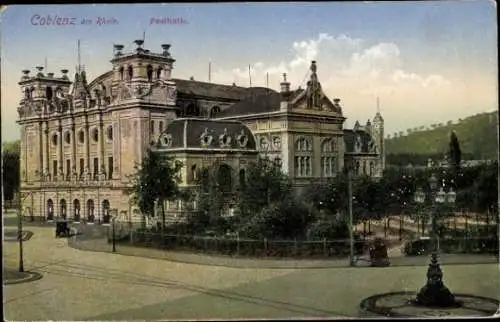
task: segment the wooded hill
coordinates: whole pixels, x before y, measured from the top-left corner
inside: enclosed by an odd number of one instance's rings
[[[428,158],[441,159],[448,150],[449,136],[453,129],[457,134],[464,160],[472,159],[477,160],[494,159],[498,159],[498,114],[496,111],[487,113],[478,114],[456,121],[448,121],[446,124],[440,123],[433,124],[427,127],[421,127],[407,130],[406,132],[400,132],[392,134],[385,142],[388,162],[394,164],[391,160],[399,159],[405,155],[409,157],[411,156],[422,161]],[[423,162],[413,162],[413,164],[419,163]]]

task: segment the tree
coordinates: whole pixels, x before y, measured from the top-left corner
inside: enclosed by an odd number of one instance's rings
[[[198,193],[198,208],[194,217],[190,218],[189,223],[192,232],[195,233],[205,232],[211,228],[219,233],[225,232],[228,225],[227,221],[221,215],[228,198],[220,188],[218,185],[216,180],[212,180],[210,176],[210,169],[204,168],[200,171],[201,175],[198,181],[199,186]]]
[[[245,236],[251,238],[258,238],[297,239],[304,238],[310,224],[314,219],[311,208],[301,201],[290,196],[283,200],[274,202],[270,205],[264,208],[258,213],[251,217],[241,228],[240,232]]]
[[[452,169],[456,173],[457,169],[459,171],[462,154],[459,141],[455,131],[452,131],[450,135],[449,148],[448,154]]]
[[[160,205],[162,217],[162,229],[165,225],[165,220],[164,201],[168,200],[172,201],[180,198],[187,199],[186,193],[180,190],[178,184],[181,182],[180,171],[184,165],[182,163],[164,155],[148,150],[146,156],[142,161],[140,166],[136,166],[136,172],[131,176],[132,182],[132,188],[128,191],[132,196],[132,201],[137,204],[144,218],[145,215],[154,216],[154,206],[156,201]]]
[[[284,200],[291,195],[292,191],[291,183],[287,177],[282,173],[281,168],[266,158],[259,158],[257,162],[250,164],[246,170],[244,181],[241,184],[238,199],[238,207],[240,212],[243,217],[248,217],[260,212],[265,207],[271,205],[272,201]]]
[[[322,184],[309,186],[305,192],[304,196],[312,205],[317,210],[326,212],[329,217],[338,214],[336,213],[346,214],[348,210],[348,202],[347,189],[348,181],[346,173],[339,173],[336,177],[332,178],[327,182]]]
[[[3,170],[2,168],[3,182],[3,191],[5,200],[12,200],[14,196],[15,192],[19,191],[20,181],[20,144],[19,140],[11,142],[3,142],[2,161]]]

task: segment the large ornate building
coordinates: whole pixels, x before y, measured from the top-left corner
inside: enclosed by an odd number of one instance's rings
[[[112,69],[88,83],[84,69],[78,66],[73,82],[68,78],[68,70],[61,70],[62,75],[56,76],[38,67],[34,76],[26,69],[19,84],[23,95],[18,108],[21,131],[21,179],[22,205],[26,214],[52,219],[59,216],[90,222],[109,222],[111,209],[115,210],[120,220],[140,220],[139,211],[125,192],[130,185],[130,175],[149,148],[172,155],[183,162],[182,177],[184,187],[195,187],[203,169],[214,169],[213,175],[222,173],[231,190],[244,182],[246,166],[260,155],[267,156],[289,176],[298,188],[334,176],[342,169],[345,162],[353,162],[357,173],[377,177],[381,175],[385,165],[384,144],[384,120],[379,113],[363,127],[357,123],[353,129],[343,129],[344,118],[339,98],[331,100],[324,94],[317,76],[317,63],[311,61],[309,82],[305,88],[292,90],[284,75],[280,92],[267,88],[217,84],[171,78],[174,60],[169,51],[171,45],[162,45],[163,53],[154,53],[144,49],[142,41],[134,41],[137,47],[132,53],[123,53],[123,45],[114,45],[114,56],[111,61]],[[167,204],[167,212],[171,218],[181,218],[189,208],[181,201]]]

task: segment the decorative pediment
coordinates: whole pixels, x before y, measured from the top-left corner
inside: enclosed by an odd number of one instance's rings
[[[292,108],[301,109],[309,109],[327,111],[332,111],[330,112],[336,111],[335,105],[332,102],[322,90],[320,85],[315,91],[309,90],[304,91],[297,96],[292,102]]]

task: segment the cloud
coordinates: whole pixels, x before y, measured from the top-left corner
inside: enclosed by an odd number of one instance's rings
[[[230,70],[219,70],[213,73],[218,82],[226,83],[235,82],[244,86],[249,85],[249,73],[252,79],[252,86],[264,86],[267,77],[271,88],[278,89],[283,73],[288,73],[288,79],[295,87],[304,86],[310,63],[313,59],[318,61],[318,73],[324,89],[327,94],[335,94],[339,95],[338,90],[349,88],[349,92],[355,91],[361,95],[388,95],[392,92],[413,90],[417,91],[440,88],[451,84],[441,75],[421,75],[415,71],[405,70],[401,58],[401,51],[398,45],[392,42],[383,42],[370,45],[367,41],[342,34],[335,36],[325,33],[320,33],[316,38],[296,41],[291,44],[289,59],[271,63],[258,62],[251,65],[250,74],[248,67],[241,67]]]

